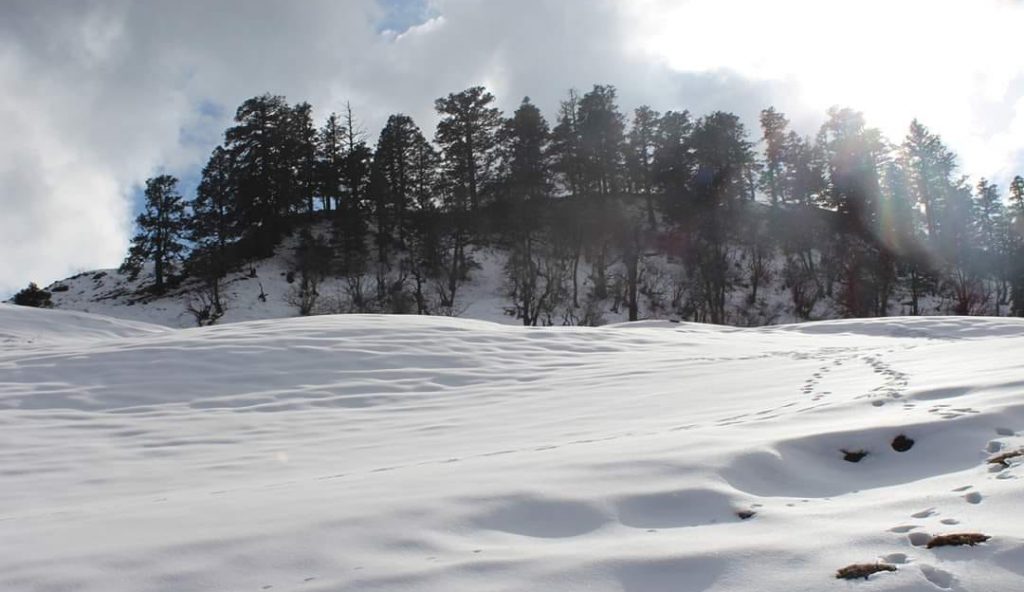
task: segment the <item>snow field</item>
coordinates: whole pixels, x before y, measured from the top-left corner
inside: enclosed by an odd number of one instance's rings
[[[1024,585],[1020,468],[986,465],[989,456],[1024,446],[1024,323],[1005,319],[924,318],[829,322],[748,330],[653,322],[595,328],[524,328],[438,317],[338,316],[271,320],[178,330],[94,316],[0,306],[0,590],[166,590],[409,590],[464,591],[575,590],[627,592],[849,590],[1016,590]],[[964,531],[994,537],[978,547],[925,549],[929,535]],[[834,578],[838,567],[882,559],[899,568],[855,583]],[[901,433],[915,442],[900,453],[890,444]],[[843,450],[868,452],[858,463],[844,461]]]

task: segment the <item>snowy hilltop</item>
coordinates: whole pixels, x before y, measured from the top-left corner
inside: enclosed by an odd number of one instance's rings
[[[795,132],[786,116],[772,107],[760,111],[760,134],[751,132],[738,115],[720,110],[698,116],[684,109],[659,112],[645,105],[623,112],[615,86],[598,84],[583,95],[571,90],[552,122],[527,98],[506,115],[491,92],[479,85],[437,99],[434,139],[407,114],[391,114],[373,144],[349,108],[317,125],[311,104],[268,93],[243,101],[203,169],[194,192],[169,173],[147,178],[134,235],[119,270],[85,272],[41,290],[33,285],[15,299],[183,327],[243,320],[342,313],[377,313],[457,316],[525,325],[599,325],[621,321],[665,319],[739,326],[757,326],[840,318],[941,315],[1024,316],[1024,177],[1017,175],[1002,189],[986,178],[970,179],[940,136],[915,119],[902,139],[886,139],[858,110],[832,107],[814,138]]]
[[[1017,590],[1024,578],[1019,452],[1024,446],[1024,403],[1019,360],[1024,356],[1024,322],[1013,319],[932,317],[825,322],[754,329],[648,322],[600,327],[525,328],[446,317],[363,315],[278,319],[179,330],[87,314],[0,305],[0,590],[136,591],[140,590],[459,591],[584,590],[602,592],[897,590],[905,592]]]

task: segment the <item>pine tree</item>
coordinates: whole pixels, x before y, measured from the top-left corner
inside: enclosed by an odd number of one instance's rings
[[[1009,228],[1007,249],[1010,259],[1009,271],[1011,288],[1011,314],[1015,316],[1024,316],[1024,177],[1017,175],[1012,180],[1009,187],[1008,224]]]
[[[231,154],[219,145],[213,152],[202,172],[202,177],[192,204],[192,215],[189,220],[188,238],[195,245],[187,263],[188,273],[202,280],[208,293],[209,316],[215,318],[223,313],[224,305],[221,293],[220,279],[224,277],[235,260],[233,252],[238,239],[242,236],[242,229],[234,198],[235,189]]]
[[[760,180],[760,186],[763,191],[768,194],[771,204],[776,205],[783,200],[786,177],[786,169],[788,152],[787,137],[787,129],[789,122],[783,114],[776,111],[773,106],[761,111],[760,120],[762,131],[762,139],[765,145],[764,156],[765,165]]]
[[[956,169],[956,157],[942,142],[940,137],[932,133],[916,119],[911,122],[909,131],[901,147],[900,156],[909,175],[910,187],[916,201],[924,210],[927,234],[931,241],[937,240],[941,231],[940,222],[945,201],[954,190],[954,182],[953,175]]]
[[[344,117],[331,113],[320,134],[320,152],[323,169],[321,176],[322,186],[334,201],[333,232],[333,243],[340,256],[338,271],[350,279],[360,275],[366,270],[367,247],[366,242],[368,205],[365,201],[368,190],[372,153],[364,139],[365,135],[357,126],[350,104],[346,103]]]
[[[735,271],[729,261],[729,231],[738,219],[742,202],[750,198],[752,193],[750,169],[754,161],[751,143],[747,140],[744,127],[735,114],[715,112],[700,119],[689,136],[688,151],[692,151],[695,166],[688,193],[692,198],[698,224],[695,236],[695,245],[690,262],[697,271],[700,299],[708,321],[717,324],[726,322],[726,303],[734,282]]]
[[[513,200],[541,199],[547,197],[551,190],[549,157],[550,135],[548,124],[538,108],[526,96],[512,117],[505,122],[500,136],[505,167],[504,175],[507,192]]]
[[[749,171],[754,162],[752,144],[747,140],[745,128],[736,115],[723,112],[715,112],[698,120],[687,144],[695,160],[694,176],[692,180],[692,191],[696,200],[706,206],[729,205],[751,197],[751,191]]]
[[[248,256],[265,256],[270,254],[288,226],[286,217],[293,208],[296,193],[294,186],[295,172],[291,156],[295,152],[289,148],[291,109],[283,97],[267,94],[246,100],[238,109],[234,120],[236,124],[225,132],[225,149],[231,153],[235,180],[236,209],[249,235]]]
[[[578,94],[575,90],[570,90],[567,99],[561,102],[558,122],[552,131],[552,145],[550,150],[552,161],[552,170],[559,178],[562,189],[571,196],[579,196],[583,190],[583,180],[584,158],[578,118],[579,99]]]
[[[347,200],[352,207],[362,207],[369,181],[370,169],[373,153],[367,145],[365,132],[361,130],[355,118],[350,104],[346,103],[344,122],[345,163],[344,172],[344,186],[347,192]]]
[[[665,113],[660,122],[653,158],[653,179],[656,185],[665,195],[666,212],[677,220],[682,218],[691,200],[690,188],[696,166],[694,156],[690,149],[691,136],[695,127],[688,111],[670,111]]]
[[[501,134],[505,167],[506,206],[500,232],[508,255],[504,271],[513,305],[512,312],[526,325],[535,325],[544,306],[545,298],[539,276],[541,268],[539,242],[543,200],[549,196],[551,188],[549,158],[550,133],[547,123],[537,107],[526,97],[511,119],[506,122]]]
[[[983,178],[976,184],[975,203],[974,209],[977,217],[976,243],[981,271],[984,275],[993,277],[995,284],[994,313],[999,316],[1003,305],[1008,303],[1010,287],[1010,271],[1011,229],[1008,215],[997,186]]]
[[[627,169],[632,191],[643,196],[645,200],[647,213],[647,224],[653,230],[656,226],[654,202],[654,157],[658,144],[658,135],[660,123],[660,114],[646,105],[638,108],[634,111],[634,115],[627,141]]]
[[[477,86],[435,100],[436,112],[441,116],[435,136],[435,141],[441,149],[447,176],[451,181],[455,199],[473,211],[481,206],[481,194],[493,180],[492,176],[498,143],[497,134],[502,122],[501,110],[491,106],[496,98],[483,87]]]
[[[397,114],[390,116],[380,134],[372,165],[373,187],[371,199],[379,247],[389,249],[403,244],[408,212],[416,205],[416,201],[424,199],[423,190],[428,184],[428,180],[419,178],[418,173],[423,173],[425,169],[420,166],[426,154],[431,154],[433,150],[414,121],[406,115]],[[381,256],[382,263],[386,257],[382,251]]]
[[[822,196],[822,205],[837,212],[845,230],[867,237],[876,222],[881,189],[879,175],[879,169],[884,149],[879,131],[867,127],[862,114],[853,110],[832,108],[828,113],[828,118],[819,131],[817,142],[825,186]]]
[[[166,276],[172,273],[185,248],[183,241],[188,222],[185,212],[185,204],[177,190],[177,179],[168,174],[146,180],[145,200],[144,211],[135,219],[140,232],[132,239],[129,254],[122,266],[122,270],[136,275],[145,261],[152,261],[154,265],[154,291],[159,294],[165,291]]]
[[[288,114],[287,134],[285,140],[287,155],[284,173],[291,172],[291,178],[285,181],[290,195],[286,200],[296,212],[304,205],[308,216],[312,217],[315,211],[315,198],[322,187],[318,179],[317,142],[317,132],[312,119],[312,106],[304,101],[294,106]]]
[[[975,202],[975,210],[977,214],[977,229],[980,248],[989,251],[994,251],[999,248],[1000,241],[997,235],[1000,227],[1005,216],[1005,212],[997,186],[982,177],[976,185]]]
[[[821,169],[821,159],[818,154],[817,148],[809,139],[805,139],[792,130],[787,134],[784,146],[784,174],[780,188],[783,201],[808,206],[821,201],[825,188],[824,175]]]
[[[316,141],[317,175],[318,192],[322,198],[324,210],[329,212],[333,209],[339,209],[344,190],[346,167],[346,131],[337,113],[331,113],[317,134]]]
[[[577,117],[582,161],[583,190],[601,196],[612,194],[622,190],[622,177],[624,169],[625,135],[625,120],[616,103],[616,90],[614,86],[596,85],[580,99]]]

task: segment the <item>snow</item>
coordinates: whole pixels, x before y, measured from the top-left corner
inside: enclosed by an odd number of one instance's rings
[[[444,591],[583,590],[601,592],[860,590],[1018,590],[1024,582],[1022,465],[986,465],[989,456],[1024,446],[1024,322],[1011,319],[901,318],[740,329],[655,321],[593,328],[524,328],[468,319],[355,315],[249,321],[202,328],[173,329],[92,315],[0,305],[0,590],[141,591],[145,590]],[[929,535],[977,531],[993,537],[977,547],[925,548]],[[851,582],[834,578],[841,566],[885,560],[899,569]],[[913,448],[899,453],[889,445],[900,433],[914,440]],[[858,463],[845,462],[843,450],[869,453]]]

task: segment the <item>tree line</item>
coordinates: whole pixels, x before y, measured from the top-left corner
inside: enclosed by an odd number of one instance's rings
[[[814,137],[792,131],[785,115],[770,107],[760,113],[760,131],[753,138],[736,114],[718,111],[698,117],[685,110],[659,112],[642,105],[627,115],[619,108],[615,87],[597,84],[588,92],[569,91],[551,125],[528,97],[508,116],[484,87],[473,87],[435,100],[439,121],[430,140],[407,114],[391,114],[372,147],[349,107],[316,125],[309,103],[290,105],[284,97],[267,94],[244,101],[205,166],[194,198],[186,202],[171,175],[147,180],[145,205],[123,271],[137,274],[145,261],[153,264],[153,292],[162,293],[173,283],[189,277],[197,321],[214,322],[224,311],[222,284],[228,273],[273,254],[286,236],[293,235],[289,298],[304,315],[324,310],[320,287],[328,277],[344,284],[344,297],[332,304],[331,312],[458,313],[461,291],[485,251],[501,252],[507,312],[526,324],[599,324],[603,309],[622,310],[630,320],[658,314],[714,323],[759,324],[777,319],[780,291],[793,318],[882,316],[895,313],[1024,314],[1024,177],[1014,177],[1006,199],[986,178],[973,183],[959,171],[956,156],[937,135],[915,119],[899,143],[890,142],[856,110],[833,108]]]

